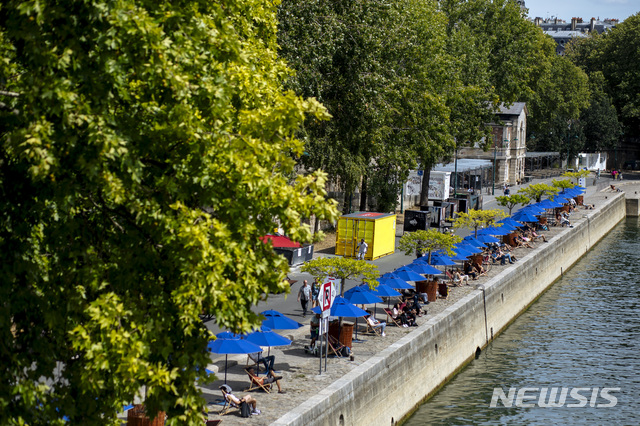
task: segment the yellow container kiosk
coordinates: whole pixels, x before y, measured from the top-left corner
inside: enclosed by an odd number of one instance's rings
[[[392,253],[395,251],[396,228],[396,215],[389,213],[363,212],[357,212],[340,217],[338,223],[336,241],[336,255],[341,255],[345,257],[356,257],[360,240],[363,238],[368,245],[368,249],[365,255],[365,260],[373,260]]]

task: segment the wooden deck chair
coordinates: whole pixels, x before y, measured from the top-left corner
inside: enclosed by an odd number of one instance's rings
[[[239,407],[234,404],[232,404],[229,400],[227,396],[228,394],[223,390],[221,390],[223,396],[224,402],[223,408],[219,411],[218,415],[223,416],[227,414],[233,409],[239,409]]]
[[[393,316],[393,312],[392,310],[387,308],[383,308],[384,311],[387,315],[387,321],[386,319],[387,324],[393,324],[398,327],[402,327],[402,324],[400,318],[394,318]]]
[[[375,327],[375,325],[373,322],[371,317],[367,317],[366,319],[365,317],[367,328],[366,332],[380,336],[381,336],[381,332],[380,327]]]
[[[448,297],[449,293],[449,289],[446,283],[439,283],[438,288],[438,293],[439,293],[441,298],[446,300]]]
[[[343,358],[342,351],[344,347],[344,346],[339,340],[334,337],[330,335],[328,337],[328,349],[329,353],[333,353],[335,355],[339,358]]]
[[[249,368],[245,368],[245,372],[246,372],[249,378],[250,382],[249,387],[245,389],[245,391],[262,390],[266,392],[266,393],[270,393],[271,389],[272,383],[266,384],[261,383],[264,379],[253,375],[249,372]]]

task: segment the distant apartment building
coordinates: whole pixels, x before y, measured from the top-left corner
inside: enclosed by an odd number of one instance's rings
[[[532,21],[542,29],[544,33],[552,37],[556,42],[556,53],[560,55],[564,55],[565,47],[568,42],[575,38],[587,37],[592,32],[602,33],[609,30],[614,27],[619,23],[619,19],[607,19],[603,20],[592,18],[587,23],[581,18],[575,17],[571,19],[571,23],[558,18],[546,19],[537,17]]]

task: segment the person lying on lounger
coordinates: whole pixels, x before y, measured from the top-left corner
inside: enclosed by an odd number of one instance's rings
[[[255,382],[263,386],[270,384],[275,382],[278,388],[278,393],[286,393],[282,390],[280,382],[282,378],[281,376],[275,376],[275,372],[272,370],[269,371],[269,375],[265,377],[258,377],[255,373],[254,367],[249,367],[246,371],[252,378]]]

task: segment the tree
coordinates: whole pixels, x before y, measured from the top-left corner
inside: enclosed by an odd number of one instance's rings
[[[514,194],[507,196],[496,196],[495,198],[498,204],[504,207],[507,207],[509,211],[509,216],[511,216],[513,208],[518,204],[524,205],[529,204],[530,200],[527,196],[520,194]]]
[[[569,179],[565,179],[559,180],[553,179],[552,183],[553,187],[557,188],[560,192],[561,192],[566,189],[572,188],[576,186],[576,184],[572,183]],[[583,172],[587,172],[587,174],[591,172],[583,170]]]
[[[543,183],[539,183],[537,184],[531,184],[518,190],[518,193],[521,193],[532,199],[536,199],[536,202],[540,202],[543,196],[553,196],[557,194],[559,190],[553,186]]]
[[[430,229],[428,230],[419,230],[403,234],[398,244],[398,249],[405,252],[408,255],[415,253],[420,256],[428,254],[429,263],[431,260],[431,255],[432,251],[443,250],[449,255],[453,254],[453,247],[462,240],[461,238],[455,235],[440,232],[436,229]]]
[[[466,228],[474,231],[474,236],[477,237],[478,228],[493,226],[502,226],[501,224],[496,222],[500,219],[506,217],[506,214],[502,211],[498,209],[486,210],[480,210],[470,209],[468,213],[460,212],[453,225],[456,228]]]
[[[294,0],[281,3],[279,10],[280,25],[279,42],[282,55],[298,73],[288,81],[291,87],[304,97],[313,96],[325,105],[332,116],[332,121],[312,123],[306,126],[304,136],[309,142],[308,155],[300,159],[310,169],[323,168],[345,191],[344,212],[349,208],[351,196],[359,185],[361,196],[360,209],[367,209],[367,197],[375,199],[385,211],[393,208],[399,191],[411,168],[431,155],[438,157],[454,146],[447,131],[448,110],[441,94],[447,86],[447,62],[441,51],[445,41],[443,31],[445,20],[443,15],[437,12],[435,3],[418,1],[368,2],[308,2],[304,0]]]
[[[0,7],[0,51],[1,59],[0,152],[0,248],[1,332],[0,424],[64,424],[63,415],[73,424],[121,424],[115,415],[145,386],[148,412],[167,411],[170,424],[201,424],[204,401],[194,382],[208,380],[204,368],[210,361],[206,348],[210,335],[197,315],[206,310],[216,316],[218,324],[237,332],[248,331],[261,323],[251,307],[266,294],[285,291],[286,262],[259,239],[279,224],[295,241],[310,241],[313,233],[301,221],[312,214],[334,221],[336,206],[325,200],[324,173],[291,178],[296,158],[303,154],[303,143],[293,136],[307,115],[327,119],[326,111],[314,100],[304,100],[281,88],[288,68],[275,56],[275,11],[272,3],[238,2],[231,3],[119,2],[106,6],[101,2],[42,1],[37,3],[9,0]]]
[[[591,174],[591,172],[583,169],[584,170],[579,170],[575,172],[567,172],[563,173],[562,177],[567,177],[571,179],[576,179],[576,183],[570,185],[572,186],[567,186],[564,184],[559,183],[567,180],[559,181],[553,180],[553,186],[561,188],[571,188],[580,183],[578,179],[585,178]]]
[[[304,264],[300,270],[310,274],[319,280],[323,279],[327,276],[332,276],[341,279],[341,296],[344,296],[345,288],[345,283],[347,279],[365,279],[370,283],[374,282],[379,275],[378,267],[375,265],[363,260],[358,260],[350,258],[338,257],[320,257],[312,260]]]

